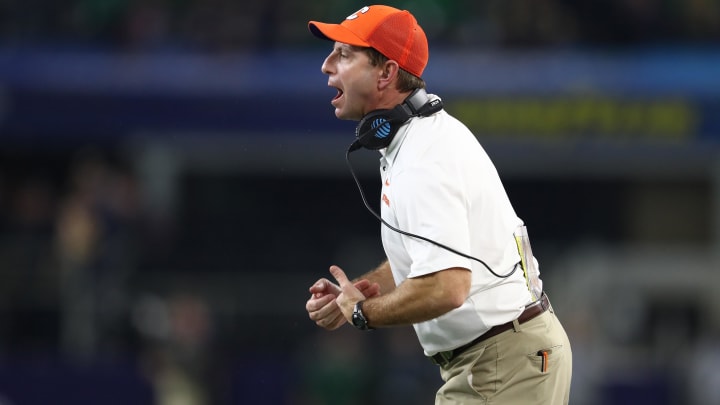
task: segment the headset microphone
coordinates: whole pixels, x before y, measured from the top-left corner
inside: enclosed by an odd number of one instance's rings
[[[366,115],[359,123],[356,129],[356,140],[349,146],[345,157],[352,176],[357,186],[366,209],[384,225],[393,231],[401,234],[428,242],[465,258],[473,260],[483,265],[490,273],[499,278],[507,278],[514,274],[518,266],[514,266],[513,270],[503,275],[494,272],[491,267],[482,260],[461,252],[428,238],[399,229],[389,224],[374,210],[370,207],[358,178],[354,171],[349,157],[350,153],[363,147],[373,150],[378,150],[388,146],[400,127],[411,118],[415,116],[427,116],[443,109],[442,101],[438,99],[429,100],[427,93],[422,89],[417,89],[401,104],[390,110],[376,110]]]

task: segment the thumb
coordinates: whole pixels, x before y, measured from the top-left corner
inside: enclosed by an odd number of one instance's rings
[[[343,270],[339,267],[334,265],[330,267],[330,272],[338,283],[341,289],[343,289],[347,286],[351,284]]]

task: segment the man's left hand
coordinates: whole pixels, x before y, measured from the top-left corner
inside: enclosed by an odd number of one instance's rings
[[[364,294],[358,289],[352,283],[341,268],[337,266],[330,266],[330,272],[338,283],[342,292],[336,299],[336,302],[341,311],[348,322],[352,323],[352,316],[355,304],[360,301],[366,298]]]

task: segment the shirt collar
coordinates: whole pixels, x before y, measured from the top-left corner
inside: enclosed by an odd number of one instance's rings
[[[379,150],[382,157],[388,164],[392,165],[398,153],[400,148],[406,137],[408,132],[408,128],[411,124],[417,117],[413,117],[408,121],[400,127],[397,133],[389,145],[385,148]],[[430,99],[439,99],[441,98],[434,94],[428,94]]]

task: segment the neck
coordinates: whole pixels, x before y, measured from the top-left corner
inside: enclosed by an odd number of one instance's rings
[[[370,110],[387,109],[391,109],[398,105],[403,103],[407,97],[412,93],[410,92],[400,92],[394,89],[390,90],[387,90],[379,94],[379,97],[376,103],[374,103],[375,107]]]

